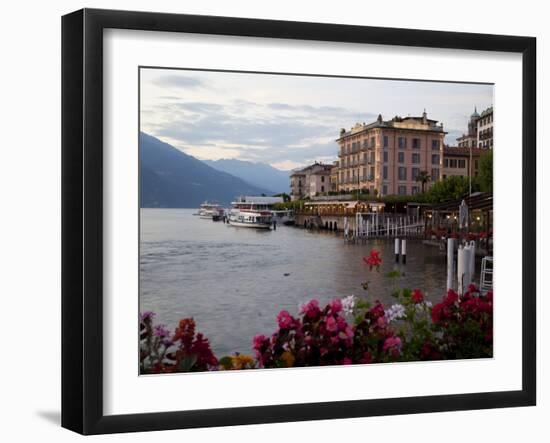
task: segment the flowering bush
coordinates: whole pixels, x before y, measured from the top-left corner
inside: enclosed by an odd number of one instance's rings
[[[433,306],[420,289],[395,289],[392,294],[398,300],[387,308],[378,300],[372,302],[352,296],[334,299],[323,307],[314,298],[301,306],[296,316],[284,309],[276,317],[278,329],[271,335],[256,335],[252,341],[253,356],[236,353],[218,360],[211,351],[209,341],[200,333],[195,333],[195,322],[192,318],[182,319],[172,336],[163,325],[153,325],[154,313],[146,312],[140,315],[141,338],[140,359],[142,373],[151,373],[315,366],[377,363],[386,362],[492,357],[493,344],[493,292],[483,295],[473,284],[463,296],[450,289],[441,302]],[[362,260],[372,269],[379,269],[382,259],[378,251],[371,251],[370,255]],[[400,271],[391,271],[387,277],[396,280],[401,276]]]
[[[181,319],[173,335],[171,335],[164,325],[153,325],[154,312],[146,312],[140,315],[140,370],[142,374],[153,373],[188,372],[207,371],[217,366],[218,362],[211,350],[209,342],[201,333],[195,333],[195,321],[191,318]]]

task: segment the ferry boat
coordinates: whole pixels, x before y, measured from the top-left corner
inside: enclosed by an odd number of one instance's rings
[[[229,214],[228,223],[233,226],[261,229],[271,229],[273,222],[272,208],[274,204],[282,202],[282,198],[278,197],[268,197],[242,196],[232,203],[232,208]]]
[[[219,204],[206,202],[201,204],[199,210],[198,214],[200,218],[207,219],[212,219],[216,216],[220,216],[220,211],[222,216],[224,211]]]

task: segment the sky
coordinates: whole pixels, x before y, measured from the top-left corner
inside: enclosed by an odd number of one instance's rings
[[[307,165],[316,161],[329,163],[337,159],[337,139],[341,128],[348,129],[358,122],[372,123],[380,113],[385,121],[395,116],[420,116],[425,109],[429,118],[443,122],[447,144],[456,146],[456,138],[467,131],[467,123],[476,106],[479,113],[493,104],[493,86],[481,84],[449,83],[376,79],[201,71],[173,69],[141,68],[140,73],[140,130],[158,138],[201,160],[235,159],[267,163],[279,169],[288,170]]]

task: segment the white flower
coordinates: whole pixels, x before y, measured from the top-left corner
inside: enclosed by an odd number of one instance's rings
[[[385,312],[385,314],[387,322],[390,323],[394,321],[405,317],[406,315],[404,306],[400,304],[395,304],[388,308]]]
[[[352,314],[355,305],[356,299],[355,295],[351,295],[341,299],[342,307],[343,312],[346,314]]]

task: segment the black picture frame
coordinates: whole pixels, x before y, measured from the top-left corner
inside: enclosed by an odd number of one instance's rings
[[[536,38],[525,37],[417,30],[190,15],[84,9],[64,16],[62,20],[62,426],[83,434],[95,434],[310,420],[526,406],[536,405]],[[306,40],[508,52],[521,54],[523,67],[522,128],[523,195],[522,220],[523,226],[522,307],[522,390],[478,393],[264,406],[106,416],[103,412],[103,341],[102,337],[103,311],[102,281],[103,253],[103,212],[102,183],[103,171],[102,122],[103,30],[107,28]]]

